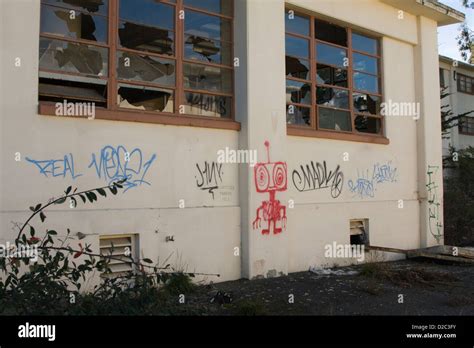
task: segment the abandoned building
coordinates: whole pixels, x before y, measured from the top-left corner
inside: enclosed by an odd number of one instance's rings
[[[204,277],[208,282],[275,276],[326,265],[341,265],[358,262],[351,257],[325,257],[325,246],[358,244],[407,249],[443,244],[442,185],[442,150],[437,43],[437,27],[462,22],[464,15],[436,1],[406,0],[48,0],[4,0],[0,2],[2,53],[1,118],[1,243],[15,240],[17,223],[27,219],[30,206],[61,196],[68,185],[86,190],[127,178],[124,189],[116,196],[104,198],[93,204],[66,204],[49,208],[48,219],[37,226],[65,233],[67,228],[83,234],[96,251],[127,247],[136,255],[192,271],[220,275]],[[113,266],[118,273],[131,267],[125,260]],[[387,261],[397,255],[386,253]]]

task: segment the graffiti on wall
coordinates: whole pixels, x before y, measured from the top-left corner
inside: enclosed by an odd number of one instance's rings
[[[427,198],[428,204],[429,226],[429,230],[431,234],[436,240],[439,243],[442,237],[442,227],[440,213],[440,208],[441,204],[439,200],[438,186],[437,185],[434,177],[436,176],[439,170],[439,166],[431,166],[429,165],[427,170],[428,182],[426,185],[427,189],[428,199]]]
[[[371,198],[375,197],[375,193],[377,186],[386,183],[391,183],[396,182],[397,169],[392,165],[391,161],[384,164],[376,163],[371,170],[368,169],[362,172],[358,171],[357,178],[354,180],[348,180],[349,191],[353,193],[360,198]]]
[[[201,166],[197,163],[196,165],[198,173],[198,176],[195,176],[196,180],[196,186],[202,190],[207,191],[211,194],[214,200],[214,191],[218,189],[223,180],[222,178],[223,174],[222,168],[223,164],[214,162],[209,162],[205,161]]]
[[[140,148],[136,148],[129,152],[123,145],[115,146],[106,145],[97,154],[91,153],[91,160],[87,168],[94,169],[93,173],[98,178],[104,180],[109,184],[126,178],[127,180],[124,184],[124,192],[136,187],[143,185],[151,185],[145,178],[151,166],[157,157],[155,153],[148,158],[145,158]],[[47,177],[55,177],[70,178],[73,180],[85,174],[76,173],[73,154],[67,154],[63,158],[57,159],[37,160],[25,157],[26,161],[35,165],[38,169],[39,173]]]
[[[341,194],[344,181],[344,176],[339,165],[333,170],[328,171],[326,161],[323,161],[323,163],[311,161],[307,166],[301,165],[299,170],[294,170],[292,173],[292,179],[294,187],[300,192],[311,191],[330,188],[332,198],[336,198]]]
[[[39,171],[39,173],[47,177],[60,177],[64,178],[69,177],[74,180],[78,177],[82,176],[82,174],[77,174],[75,170],[74,162],[74,158],[72,154],[66,154],[63,158],[59,159],[37,160],[32,159],[28,157],[25,157],[25,160],[35,165]]]
[[[286,206],[281,204],[276,198],[276,192],[287,191],[287,164],[284,162],[270,162],[269,148],[270,144],[267,140],[265,144],[268,162],[257,163],[254,169],[254,177],[257,193],[269,193],[269,199],[261,202],[263,203],[257,208],[255,220],[253,222],[253,229],[260,229],[262,220],[267,223],[267,227],[262,229],[261,233],[264,235],[272,233],[275,234],[281,233],[283,229],[286,229]]]

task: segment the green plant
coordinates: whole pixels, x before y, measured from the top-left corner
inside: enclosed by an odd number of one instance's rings
[[[186,294],[191,293],[195,291],[196,285],[192,283],[192,279],[188,274],[181,272],[176,272],[173,277],[171,277],[165,281],[164,286],[164,290],[173,295]]]
[[[58,233],[53,230],[46,230],[41,238],[32,224],[33,219],[38,216],[43,224],[46,219],[45,209],[51,206],[67,203],[76,205],[81,202],[93,204],[101,197],[107,197],[109,193],[116,195],[126,180],[121,180],[108,186],[80,192],[70,186],[64,191],[64,195],[46,204],[40,204],[30,207],[32,213],[19,230],[15,243],[16,254],[0,256],[0,314],[21,315],[107,314],[153,314],[170,312],[163,306],[167,301],[167,295],[159,288],[164,285],[169,289],[187,291],[193,288],[189,278],[195,277],[193,273],[176,272],[168,265],[161,267],[148,258],[137,260],[128,255],[128,261],[134,265],[134,271],[127,272],[119,276],[112,276],[109,265],[113,260],[124,260],[118,256],[97,254],[92,251],[91,245],[72,238],[70,228],[63,240],[57,238]],[[104,275],[100,283],[89,292],[81,291],[82,283],[96,272]],[[36,260],[17,251],[34,249],[37,254]]]
[[[474,227],[472,223],[474,220],[474,182],[472,179],[474,176],[474,147],[465,148],[467,149],[456,151],[452,149],[451,156],[447,156],[445,168],[450,168],[449,175],[445,177],[444,184],[444,224],[445,244],[462,246],[474,243]]]
[[[236,315],[247,316],[256,316],[265,315],[266,311],[263,305],[260,301],[254,300],[243,300],[239,302],[238,302],[234,305],[235,307],[235,313]]]

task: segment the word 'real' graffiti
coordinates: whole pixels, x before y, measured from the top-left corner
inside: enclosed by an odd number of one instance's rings
[[[396,178],[397,168],[392,167],[391,160],[385,164],[382,165],[378,163],[374,165],[371,172],[367,170],[362,174],[358,171],[357,179],[355,181],[351,180],[348,181],[348,184],[350,191],[361,198],[369,197],[373,198],[375,195],[376,188],[379,184],[396,182]]]
[[[35,160],[25,156],[25,160],[35,165],[39,169],[40,173],[47,177],[59,177],[66,178],[66,176],[70,176],[73,180],[83,175],[81,174],[76,174],[74,164],[74,158],[72,154],[67,154],[61,159],[39,160]]]
[[[269,152],[269,142],[265,141],[265,146],[267,150],[267,155],[268,161],[265,163],[257,163],[254,169],[254,176],[257,193],[269,193],[269,200],[262,202],[261,206],[257,208],[255,220],[253,222],[253,228],[256,229],[261,227],[261,221],[262,219],[267,222],[267,228],[263,229],[261,233],[264,235],[269,234],[272,230],[274,235],[282,232],[282,228],[286,229],[286,207],[279,202],[275,197],[277,191],[287,191],[287,164],[283,162],[271,162]],[[283,227],[277,227],[277,222],[281,222]]]
[[[436,183],[434,178],[439,170],[439,166],[430,166],[429,164],[427,173],[428,177],[428,183],[426,184],[428,196],[428,206],[429,224],[429,228],[430,232],[435,239],[439,243],[442,236],[442,225],[440,219],[440,202],[438,196],[438,187]]]
[[[210,162],[205,161],[202,167],[198,164],[196,165],[200,178],[195,176],[196,180],[197,187],[202,190],[207,191],[211,194],[214,200],[214,191],[219,188],[219,186],[222,182],[222,177],[223,173],[222,168],[223,164],[214,162],[208,163]]]
[[[339,164],[334,171],[329,171],[328,173],[326,162],[320,163],[311,161],[310,164],[300,166],[300,171],[296,170],[293,171],[292,176],[293,183],[296,189],[300,192],[312,191],[322,189],[330,188],[332,197],[336,198],[341,194],[344,181],[344,176],[340,169]]]
[[[94,168],[98,178],[105,180],[109,184],[124,179],[128,180],[123,184],[125,188],[123,192],[135,187],[145,184],[149,185],[151,184],[144,179],[151,165],[156,159],[156,154],[153,154],[148,160],[144,159],[141,149],[137,148],[130,152],[123,146],[106,146],[101,149],[99,155],[93,154],[88,168]],[[36,160],[26,157],[24,158],[29,162],[34,164],[45,177],[60,177],[64,178],[69,177],[74,180],[78,177],[83,176],[83,174],[77,174],[74,165],[74,158],[73,154],[66,154],[62,159]]]
[[[92,154],[92,160],[88,167],[89,168],[94,167],[98,178],[106,180],[110,184],[119,180],[128,179],[124,184],[125,188],[124,192],[132,188],[145,184],[151,186],[149,182],[145,181],[145,177],[151,165],[156,159],[156,154],[153,154],[148,160],[144,159],[141,149],[136,148],[130,152],[123,146],[120,145],[115,147],[109,145],[102,148],[98,156],[96,158],[96,154]]]

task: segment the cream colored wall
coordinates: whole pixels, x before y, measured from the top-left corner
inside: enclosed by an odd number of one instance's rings
[[[2,79],[0,94],[4,101],[1,105],[1,216],[2,241],[13,238],[11,221],[22,221],[28,214],[28,206],[59,194],[69,185],[87,188],[105,184],[89,166],[91,155],[107,145],[122,145],[131,151],[138,147],[146,160],[156,153],[156,160],[148,170],[146,180],[152,185],[139,187],[92,205],[70,209],[65,206],[55,209],[48,215],[47,226],[63,231],[66,226],[90,235],[89,239],[97,246],[98,234],[140,233],[141,255],[154,259],[181,256],[180,264],[188,264],[188,270],[207,273],[220,273],[222,277],[206,279],[213,281],[276,275],[305,270],[312,266],[349,262],[341,259],[326,260],[322,251],[327,243],[349,243],[349,219],[354,218],[370,218],[370,244],[389,247],[416,248],[433,242],[427,238],[426,205],[420,209],[417,191],[426,185],[425,156],[438,162],[438,129],[426,127],[420,132],[420,124],[408,117],[386,119],[386,132],[391,144],[381,145],[287,136],[285,118],[284,0],[258,0],[236,1],[236,54],[242,63],[236,70],[236,117],[242,124],[242,132],[108,121],[66,119],[37,115],[38,38],[39,34],[39,2],[33,0],[1,1]],[[357,11],[345,1],[290,0],[290,4],[316,15],[321,15],[382,37],[384,97],[396,102],[423,102],[426,106],[439,85],[426,76],[437,68],[437,56],[430,43],[422,47],[416,46],[437,35],[431,22],[419,21],[407,12],[401,20],[398,10],[375,0],[360,0]],[[288,211],[288,228],[279,235],[264,236],[252,226],[257,209],[269,195],[256,192],[252,167],[226,164],[223,168],[223,180],[214,198],[196,186],[197,163],[216,161],[216,152],[224,147],[257,150],[261,161],[267,160],[263,142],[270,141],[271,161],[285,161],[288,166],[288,191],[277,193],[277,198],[286,206],[292,199],[296,206]],[[329,188],[299,193],[292,182],[292,171],[311,162],[327,162],[328,171],[340,164],[344,177],[343,192],[338,198],[331,198]],[[359,196],[350,191],[348,182],[369,175],[377,163],[396,170],[396,180],[376,185],[373,197]],[[74,180],[68,177],[45,178],[25,157],[41,160],[59,159],[68,153],[73,153],[76,172],[83,175]],[[14,57],[22,57],[22,68],[13,68]],[[428,58],[422,74],[420,70],[420,57]],[[14,162],[15,152],[21,153],[22,161]],[[234,247],[241,247],[241,257],[234,255]],[[175,242],[165,243],[166,236],[175,236]],[[181,198],[185,203],[185,209],[177,208]],[[344,161],[344,153],[349,154],[349,161]],[[423,80],[421,85],[416,83],[420,76]],[[19,22],[16,13],[23,13]],[[433,151],[429,156],[422,151]]]
[[[174,265],[188,265],[188,270],[205,273],[220,273],[221,277],[210,277],[209,281],[220,281],[240,278],[240,258],[234,255],[234,247],[240,247],[240,213],[237,174],[238,166],[224,163],[214,200],[209,192],[201,190],[197,185],[201,178],[196,163],[203,168],[205,162],[217,161],[217,151],[228,147],[235,150],[238,146],[238,132],[233,131],[134,123],[41,116],[37,114],[39,11],[39,0],[8,1],[2,1],[1,22],[2,47],[1,86],[1,172],[1,228],[0,243],[14,239],[11,221],[24,221],[29,215],[29,206],[57,197],[70,185],[83,189],[106,186],[109,181],[98,177],[94,167],[89,168],[93,153],[99,161],[101,150],[106,146],[124,146],[131,154],[129,167],[137,169],[140,152],[144,162],[156,155],[144,178],[149,184],[135,187],[114,197],[104,198],[93,204],[81,204],[73,210],[66,204],[50,210],[44,228],[55,228],[61,234],[66,228],[94,235],[88,239],[97,246],[98,234],[121,234],[136,233],[140,235],[141,256],[163,261],[172,254],[168,262]],[[35,165],[25,159],[44,160],[61,159],[71,153],[74,157],[75,175],[83,175],[74,179],[68,174],[64,177],[45,177]],[[14,68],[15,57],[21,57],[21,67]],[[21,161],[15,162],[15,153],[21,153]],[[165,242],[166,236],[174,236],[174,242]],[[179,209],[180,200],[184,200],[185,208]],[[133,178],[141,179],[144,169]],[[43,226],[37,219],[35,227]],[[18,20],[19,12],[22,20]]]
[[[416,122],[410,117],[386,117],[386,135],[390,141],[389,145],[368,144],[352,142],[294,137],[288,137],[288,152],[293,154],[288,161],[290,175],[303,164],[326,161],[329,170],[334,170],[339,164],[344,177],[343,191],[338,198],[331,198],[330,189],[323,189],[299,193],[290,179],[290,198],[295,200],[295,209],[290,210],[289,221],[290,228],[298,231],[291,234],[290,253],[290,270],[304,269],[317,264],[332,264],[340,260],[324,258],[324,246],[335,241],[340,244],[350,244],[349,233],[350,219],[369,218],[369,232],[371,245],[404,249],[418,248],[420,244],[419,225],[418,219],[419,213],[417,189]],[[413,47],[409,44],[397,40],[385,38],[382,42],[383,48],[383,82],[386,100],[390,99],[394,102],[415,102]],[[367,195],[361,196],[351,191],[348,182],[363,178],[372,180],[375,164],[385,165],[389,164],[396,174],[394,182],[390,181],[374,185],[375,189],[373,197]],[[399,208],[399,200],[403,200],[403,208]],[[394,255],[386,254],[387,259]],[[349,160],[344,162],[346,154]]]

